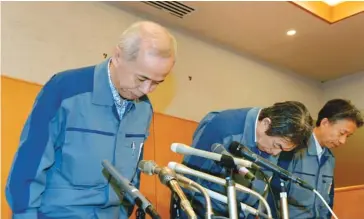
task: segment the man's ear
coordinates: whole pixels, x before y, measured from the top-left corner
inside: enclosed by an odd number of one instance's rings
[[[112,63],[116,66],[119,66],[120,65],[121,57],[121,53],[122,53],[120,48],[117,45],[114,50],[114,53],[111,59],[112,59]]]
[[[265,132],[270,128],[271,122],[270,118],[267,117],[263,119],[262,122],[264,128],[264,132]]]
[[[330,125],[330,122],[327,118],[323,118],[320,123],[320,126],[324,127],[328,127],[326,126]]]

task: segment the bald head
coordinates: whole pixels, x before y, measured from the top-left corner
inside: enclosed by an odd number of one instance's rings
[[[119,44],[117,46],[115,52],[111,58],[111,62],[110,69],[112,82],[118,90],[120,95],[124,98],[129,99],[137,99],[155,90],[158,85],[163,82],[172,69],[175,63],[176,53],[176,42],[173,36],[162,26],[153,22],[145,21],[141,21],[133,24],[122,33]]]
[[[121,36],[118,46],[121,51],[123,58],[128,61],[132,61],[136,59],[141,52],[145,52],[149,55],[164,58],[176,57],[176,41],[173,36],[169,33],[167,29],[156,23],[148,21],[142,21],[133,24],[124,31]]]

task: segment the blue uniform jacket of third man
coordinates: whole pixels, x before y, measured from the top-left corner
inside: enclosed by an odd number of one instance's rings
[[[282,152],[280,156],[278,164],[283,168],[294,174],[296,176],[301,178],[315,188],[322,196],[330,207],[333,208],[334,196],[334,176],[335,158],[331,150],[325,148],[320,160],[317,153],[315,138],[312,135],[309,141],[307,148],[301,149],[294,153],[292,152]],[[331,218],[331,214],[320,198],[314,193],[294,183],[288,182],[287,187],[289,213],[290,218],[305,219],[327,219]],[[272,188],[276,189],[279,188],[279,180],[274,176],[272,183]],[[279,201],[279,197],[276,193],[276,200]]]

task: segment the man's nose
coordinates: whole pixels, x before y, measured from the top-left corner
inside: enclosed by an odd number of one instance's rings
[[[150,80],[146,80],[146,82],[145,80],[141,86],[141,89],[140,89],[144,94],[148,94],[150,92],[152,84],[152,81]]]
[[[342,138],[341,136],[339,140],[340,144],[345,144],[346,142],[347,137],[346,136],[342,136]]]

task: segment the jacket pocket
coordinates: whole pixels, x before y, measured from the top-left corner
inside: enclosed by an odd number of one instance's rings
[[[330,204],[330,194],[333,181],[333,176],[323,175],[322,176],[322,184],[323,186],[322,191],[319,191],[327,203]]]
[[[315,194],[311,191],[300,186],[290,181],[290,185],[288,193],[288,198],[289,210],[290,218],[300,219],[309,218],[314,218],[313,211]],[[315,185],[315,181],[316,179],[315,175],[311,173],[299,172],[294,172],[294,176],[295,175],[302,179],[313,186]]]
[[[145,140],[146,135],[144,134],[136,134],[126,133],[125,136],[127,138],[144,138]]]
[[[115,136],[115,134],[110,132],[101,131],[97,130],[88,129],[80,128],[70,127],[65,130],[67,131],[76,131],[88,133],[92,133],[104,135],[109,136]]]
[[[66,129],[65,141],[62,150],[62,155],[61,172],[73,186],[84,186],[95,187],[107,184],[107,180],[102,173],[103,166],[102,165],[102,161],[106,159],[111,162],[113,160],[115,140],[115,133],[90,129],[70,127]]]
[[[301,207],[302,211],[304,211],[304,207],[310,207],[314,202],[315,194],[311,191],[300,186],[292,182],[291,181],[289,190],[288,197],[289,204]],[[295,171],[294,175],[300,178],[308,183],[313,186],[316,184],[316,178],[315,174],[303,172],[299,172]]]
[[[115,163],[118,168],[119,166],[120,173],[127,179],[131,181],[133,180],[137,173],[137,167],[138,163],[143,157],[143,153],[144,145],[146,138],[146,134],[142,133],[126,133],[123,137],[118,139],[116,143],[115,156]]]
[[[125,150],[131,154],[132,159],[137,162],[141,157],[142,153],[141,153],[144,147],[144,144],[146,139],[146,135],[144,134],[132,134],[129,133],[125,134],[124,144],[122,145],[126,148]]]

